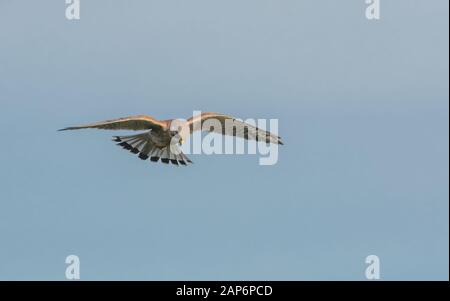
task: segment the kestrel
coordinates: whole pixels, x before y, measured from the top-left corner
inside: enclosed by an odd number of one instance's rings
[[[91,128],[111,130],[132,130],[137,131],[142,130],[147,132],[134,135],[126,136],[114,136],[114,141],[118,142],[117,144],[132,153],[137,154],[140,159],[145,160],[149,158],[153,162],[158,162],[159,159],[166,164],[170,162],[175,165],[186,165],[193,162],[178,148],[174,147],[181,145],[185,136],[199,130],[215,132],[225,135],[240,137],[248,140],[265,141],[266,143],[283,144],[280,137],[269,132],[262,130],[257,127],[241,121],[231,116],[218,113],[202,113],[188,119],[183,123],[179,119],[159,120],[147,115],[139,115],[109,120],[78,126],[69,127],[61,129],[58,131],[73,130]],[[207,126],[213,122],[221,123],[219,127]],[[234,125],[229,127],[230,122]]]

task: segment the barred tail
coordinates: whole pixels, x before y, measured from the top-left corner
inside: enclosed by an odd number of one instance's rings
[[[181,150],[177,153],[171,152],[169,146],[162,148],[156,147],[152,141],[150,136],[147,131],[146,133],[128,136],[114,136],[114,140],[118,145],[132,153],[137,154],[140,159],[145,160],[149,158],[151,162],[158,162],[161,158],[161,162],[167,164],[171,163],[175,165],[179,165],[180,164],[185,166],[192,162]]]

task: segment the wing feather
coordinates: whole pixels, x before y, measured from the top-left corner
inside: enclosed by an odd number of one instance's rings
[[[75,130],[80,129],[91,128],[111,130],[146,130],[150,129],[157,130],[161,129],[165,126],[165,122],[157,120],[150,116],[144,115],[137,115],[133,116],[115,119],[98,122],[90,124],[82,125],[78,126],[68,127],[61,129],[58,131],[71,130]]]
[[[264,141],[268,143],[282,144],[281,137],[261,129],[253,125],[246,123],[228,115],[217,113],[200,113],[202,114],[190,118],[187,120],[187,124],[191,133],[199,130],[216,132],[224,135],[240,137],[249,140]],[[220,123],[221,127],[219,128],[213,126],[209,128],[204,127],[206,121],[216,119]],[[226,123],[227,119],[230,121]]]

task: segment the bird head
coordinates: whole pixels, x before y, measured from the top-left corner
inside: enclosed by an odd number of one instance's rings
[[[182,119],[173,119],[170,124],[169,133],[172,138],[177,139],[180,144],[181,145],[189,133],[189,129],[187,123],[187,121]]]

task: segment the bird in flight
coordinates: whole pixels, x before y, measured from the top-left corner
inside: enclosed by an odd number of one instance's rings
[[[109,120],[83,125],[63,128],[58,131],[74,130],[92,128],[110,130],[123,130],[146,131],[143,133],[126,136],[113,136],[118,145],[134,154],[138,154],[138,157],[143,160],[150,158],[150,162],[158,162],[161,158],[161,162],[166,164],[171,163],[175,165],[187,165],[193,162],[177,147],[183,143],[183,137],[199,130],[219,133],[225,135],[239,137],[249,140],[264,141],[267,143],[282,144],[281,137],[239,120],[231,116],[218,113],[203,113],[194,116],[181,123],[179,119],[159,120],[147,115],[139,115]],[[216,122],[221,126],[208,126],[212,121]]]

